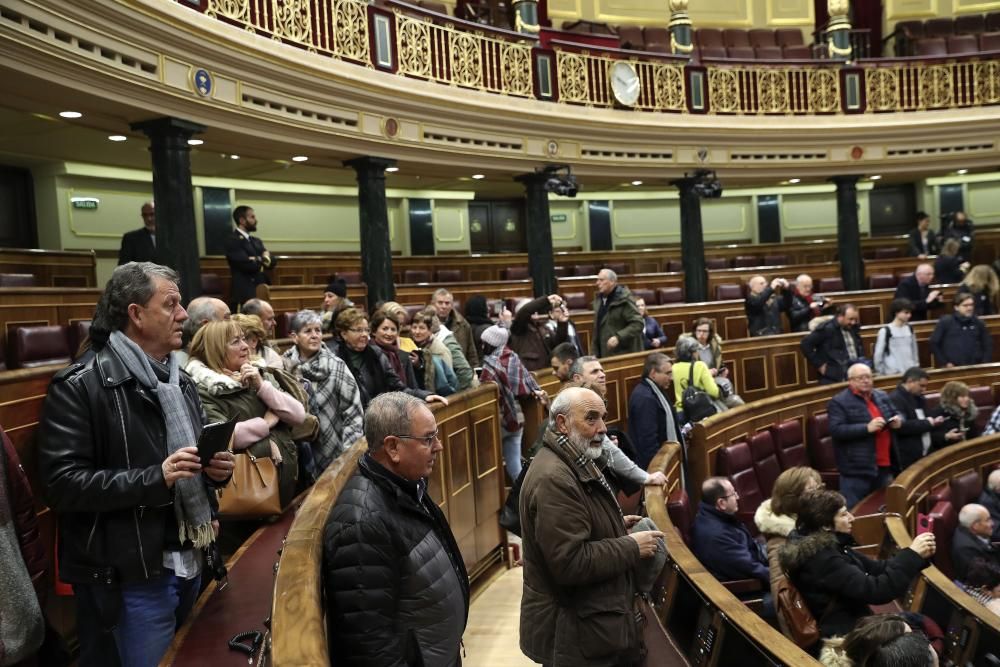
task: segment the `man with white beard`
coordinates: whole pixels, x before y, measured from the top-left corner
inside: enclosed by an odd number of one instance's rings
[[[520,499],[524,562],[524,585],[521,608],[520,647],[533,661],[554,667],[562,665],[631,667],[641,662],[641,631],[635,620],[637,593],[634,573],[641,560],[654,557],[664,535],[656,530],[626,532],[640,517],[624,517],[613,492],[593,460],[601,455],[606,426],[606,409],[602,398],[588,388],[572,387],[561,391],[550,407],[551,420],[541,447],[524,478]]]

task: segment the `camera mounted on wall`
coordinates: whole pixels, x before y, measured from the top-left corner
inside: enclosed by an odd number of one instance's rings
[[[723,190],[721,183],[718,179],[714,170],[698,169],[692,174],[685,173],[685,178],[693,181],[692,190],[702,198],[707,199],[717,198],[721,197]]]
[[[572,175],[571,168],[569,165],[548,165],[538,171],[547,177],[544,186],[545,191],[566,197],[575,197],[579,188],[576,177]]]

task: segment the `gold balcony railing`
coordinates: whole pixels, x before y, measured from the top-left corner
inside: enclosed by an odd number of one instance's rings
[[[1000,61],[962,61],[937,63],[915,62],[869,67],[865,73],[868,112],[878,112],[911,111],[987,105],[1000,103]]]
[[[570,52],[557,49],[557,78],[560,101],[611,108],[614,104],[610,86],[610,69],[620,59],[602,55],[594,55],[584,52]],[[654,61],[634,60],[630,64],[635,68],[640,85],[640,95],[634,107],[642,110],[672,112],[680,112],[686,110],[685,78],[683,65]]]
[[[713,66],[708,69],[708,87],[710,108],[714,113],[743,114],[821,114],[839,112],[841,107],[840,80],[838,69],[831,67],[795,67]]]

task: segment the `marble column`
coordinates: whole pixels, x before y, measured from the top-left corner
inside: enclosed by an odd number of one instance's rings
[[[858,215],[857,188],[858,176],[836,176],[831,179],[836,185],[838,251],[841,267],[841,273],[844,283],[844,289],[848,291],[856,291],[865,289],[864,270],[861,248]]]
[[[684,276],[685,301],[689,303],[708,301],[708,286],[705,262],[703,233],[700,208],[701,198],[695,188],[700,179],[686,177],[672,182],[678,189],[680,196],[680,221],[682,261]]]
[[[395,299],[395,288],[393,278],[391,245],[386,196],[385,169],[396,165],[395,160],[378,157],[361,157],[344,162],[345,166],[353,167],[357,173],[360,228],[360,245],[362,276],[367,288],[367,308],[369,313],[373,312],[379,302]]]
[[[555,275],[549,202],[545,184],[551,174],[546,171],[523,174],[514,179],[524,184],[526,195],[526,236],[529,271],[533,281],[533,290],[536,297],[558,293],[558,283]]]

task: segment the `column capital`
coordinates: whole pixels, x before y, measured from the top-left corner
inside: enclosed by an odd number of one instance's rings
[[[829,178],[828,181],[835,183],[839,188],[843,185],[856,185],[862,176],[859,175],[837,175]]]
[[[181,137],[186,140],[195,134],[203,133],[207,128],[203,125],[185,120],[172,117],[160,117],[130,124],[130,129],[141,131],[151,139],[166,137]]]
[[[396,166],[397,162],[395,159],[372,156],[364,156],[344,161],[342,165],[355,169],[359,178],[364,174],[366,176],[383,176],[387,168]]]

